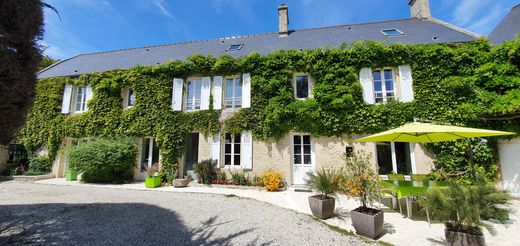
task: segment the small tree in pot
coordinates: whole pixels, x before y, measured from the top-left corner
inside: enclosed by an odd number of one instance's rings
[[[360,203],[361,206],[351,211],[351,216],[352,222],[357,234],[359,234],[374,239],[382,232],[384,220],[383,211],[373,208],[372,204],[377,201],[380,195],[380,179],[375,168],[374,169],[370,163],[371,156],[362,151],[358,151],[351,157],[345,157],[345,165],[342,170],[343,174],[343,178],[340,184],[340,189],[349,197],[357,199]]]
[[[338,190],[338,186],[340,181],[340,177],[339,173],[334,170],[322,168],[322,169],[315,172],[311,171],[306,174],[306,185],[310,188],[318,193],[318,195],[311,196],[307,199],[309,199],[309,205],[314,216],[316,216],[322,219],[327,219],[333,216],[334,211],[335,207],[335,198],[330,196],[334,195]]]
[[[485,245],[485,240],[482,231],[482,227],[486,228],[494,236],[495,230],[489,223],[485,223],[482,219],[494,219],[504,224],[508,219],[510,210],[505,207],[509,200],[509,195],[502,191],[498,191],[494,185],[481,182],[474,186],[463,186],[451,180],[447,189],[431,189],[419,202],[422,208],[432,214],[433,218],[437,219],[445,223],[445,235],[449,245]]]

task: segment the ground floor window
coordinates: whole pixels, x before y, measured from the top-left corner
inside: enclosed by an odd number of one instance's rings
[[[143,141],[141,151],[141,164],[140,171],[143,172],[150,166],[159,162],[159,150],[155,141],[154,138],[143,138]]]
[[[376,151],[377,161],[379,168],[379,174],[399,173],[400,174],[413,174],[413,143],[389,142],[381,142],[376,144]]]
[[[225,152],[224,164],[228,166],[240,166],[241,162],[240,158],[241,148],[241,134],[230,134],[226,133],[225,136],[225,148],[224,152]]]

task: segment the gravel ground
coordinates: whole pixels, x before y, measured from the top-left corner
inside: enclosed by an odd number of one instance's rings
[[[365,245],[360,239],[346,236],[331,230],[320,222],[313,220],[310,216],[254,200],[230,196],[211,194],[182,193],[81,187],[58,186],[7,181],[0,183],[0,245],[26,244],[137,245],[149,244],[160,245]]]

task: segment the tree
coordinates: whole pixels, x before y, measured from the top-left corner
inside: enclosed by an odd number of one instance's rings
[[[24,122],[28,111],[32,104],[34,95],[34,89],[37,78],[36,74],[41,60],[41,48],[37,42],[43,38],[43,7],[48,7],[55,11],[53,7],[39,0],[2,0],[0,3],[0,96],[1,100],[0,107],[0,144],[5,145],[9,143],[14,137],[18,129]]]
[[[51,65],[60,61],[62,60],[58,59],[54,59],[46,55],[44,56],[43,56],[41,61],[38,67],[38,71],[39,71],[46,68]]]

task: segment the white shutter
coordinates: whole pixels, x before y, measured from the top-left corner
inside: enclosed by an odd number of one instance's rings
[[[93,90],[91,86],[89,85],[87,85],[86,88],[86,94],[85,107],[85,111],[89,110],[88,109],[88,102],[91,98],[92,100],[93,94]]]
[[[243,131],[241,137],[241,167],[244,169],[252,169],[252,132],[250,131]]]
[[[213,78],[214,85],[213,90],[213,108],[216,109],[221,109],[222,107],[222,83],[223,77],[221,76],[216,76],[214,77]]]
[[[399,97],[400,101],[405,102],[410,102],[414,100],[413,89],[413,82],[411,68],[409,65],[408,65],[399,66],[400,90],[400,94]]]
[[[223,166],[220,162],[220,133],[216,133],[212,138],[211,153],[211,159],[213,160],[217,160],[217,166],[219,167]]]
[[[65,85],[62,102],[62,106],[61,113],[66,114],[70,112],[70,107],[72,96],[72,92],[73,86],[69,84]]]
[[[178,78],[174,78],[173,82],[172,101],[172,107],[174,111],[181,111],[182,109],[183,88],[183,79]]]
[[[372,71],[370,68],[362,68],[360,72],[360,82],[363,89],[363,97],[366,103],[370,104],[374,104],[375,103],[373,86]]]
[[[242,94],[242,108],[250,108],[251,104],[251,91],[250,74],[248,73],[244,74],[243,75]]]
[[[201,108],[202,110],[206,110],[209,109],[210,90],[211,88],[211,78],[209,77],[204,77],[202,78],[201,95]]]

